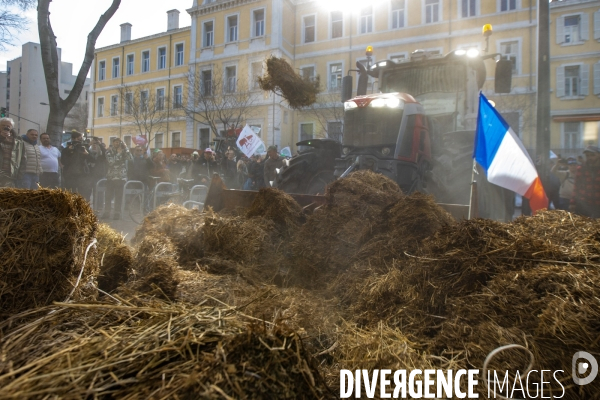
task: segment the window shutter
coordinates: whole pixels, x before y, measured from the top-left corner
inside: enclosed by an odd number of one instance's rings
[[[594,13],[594,39],[600,40],[600,10],[599,10]]]
[[[585,96],[589,95],[589,66],[588,64],[584,64],[580,66],[580,71],[581,71],[580,75],[581,89],[581,96]]]
[[[593,64],[593,68],[594,78],[593,76],[594,84],[594,94],[600,96],[600,62]]]
[[[581,32],[581,40],[585,41],[590,39],[589,38],[589,15],[586,13],[584,13],[580,15],[581,27],[580,26]]]
[[[564,41],[564,17],[561,16],[557,18],[556,27],[556,43],[561,45]]]
[[[558,68],[557,66],[557,82],[556,93],[557,97],[564,97],[565,95],[565,73],[564,68],[563,66],[559,66]]]

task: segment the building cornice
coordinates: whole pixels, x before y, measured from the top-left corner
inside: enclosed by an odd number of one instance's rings
[[[177,29],[139,38],[133,40],[127,41],[112,45],[96,49],[95,52],[98,53],[98,52],[110,50],[126,46],[137,43],[162,37],[166,37],[174,34],[190,30],[192,26],[188,26]]]
[[[596,115],[600,114],[600,108],[589,108],[585,109],[569,109],[555,110],[551,110],[550,116],[573,116],[577,115],[581,116],[590,115]]]
[[[213,13],[238,7],[246,4],[255,3],[262,0],[217,0],[215,2],[203,5],[198,5],[186,10],[192,17],[210,14]]]
[[[597,6],[598,1],[596,0],[567,0],[563,1],[551,1],[550,6],[551,10],[555,9],[571,7],[579,7],[583,6],[586,7],[591,5],[592,6],[593,6],[595,2]]]

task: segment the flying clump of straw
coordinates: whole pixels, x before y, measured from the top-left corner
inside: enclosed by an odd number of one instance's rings
[[[291,108],[296,109],[309,106],[317,101],[316,95],[320,93],[320,81],[318,76],[313,80],[300,76],[290,65],[285,59],[272,56],[266,61],[267,69],[267,75],[263,77],[259,77],[258,81],[261,88],[266,91],[271,91],[284,97],[288,102]]]

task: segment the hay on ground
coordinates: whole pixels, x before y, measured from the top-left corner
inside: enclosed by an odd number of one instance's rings
[[[113,291],[127,281],[130,272],[133,264],[133,250],[124,243],[124,237],[106,224],[101,223],[98,227],[97,238],[98,242],[97,246],[98,250],[98,256],[100,260],[100,270],[97,278],[98,288],[102,291],[109,293]]]
[[[261,188],[246,214],[246,218],[261,217],[274,222],[283,234],[288,234],[304,222],[304,217],[302,211],[302,207],[288,194],[280,190],[273,188]]]
[[[148,236],[138,245],[132,270],[127,284],[127,288],[143,293],[152,293],[163,299],[174,300],[176,293],[178,283],[177,274],[178,265],[176,260],[177,254],[174,246],[167,237],[159,238],[152,236]]]
[[[7,361],[0,364],[0,386],[4,397],[19,398],[45,397],[86,398],[92,393],[99,398],[249,398],[316,399],[334,397],[327,389],[314,361],[304,348],[297,334],[267,323],[252,325],[227,308],[191,306],[180,303],[163,303],[155,300],[127,298],[120,304],[66,304],[40,309],[41,318],[33,324],[8,332],[0,343]]]
[[[89,205],[81,196],[66,191],[45,189],[35,190],[13,189],[5,188],[0,190],[0,293],[0,321],[21,311],[60,301],[93,298],[98,294],[93,284],[98,271],[98,261],[95,248],[91,246],[86,260],[86,251],[94,239],[97,229],[97,219]]]

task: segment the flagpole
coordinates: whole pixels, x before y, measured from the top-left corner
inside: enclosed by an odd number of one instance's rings
[[[478,209],[477,199],[475,199],[475,207],[473,207],[473,197],[478,195],[477,194],[477,190],[476,186],[477,184],[475,181],[475,174],[476,162],[475,157],[473,160],[472,173],[470,193],[469,206],[469,211],[468,218],[469,220],[473,218],[473,217],[477,217],[478,211],[477,207]],[[475,208],[475,212],[473,212],[473,208]]]

